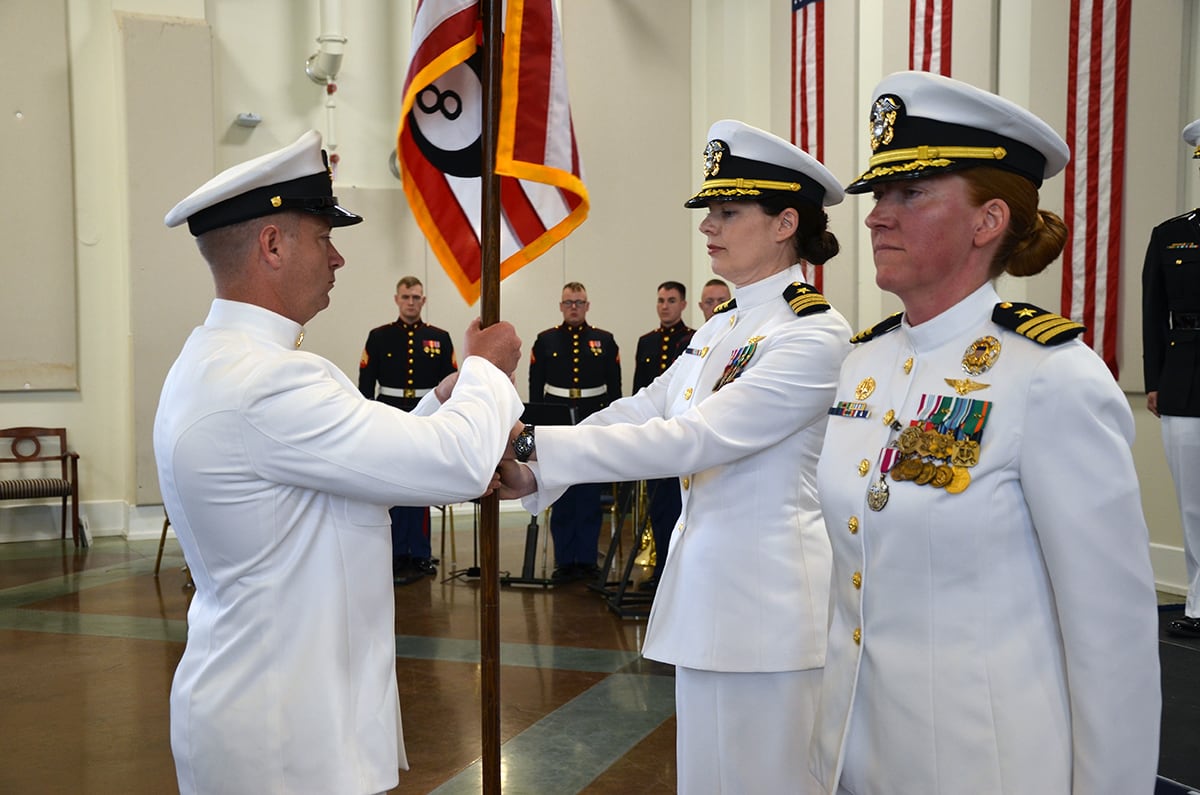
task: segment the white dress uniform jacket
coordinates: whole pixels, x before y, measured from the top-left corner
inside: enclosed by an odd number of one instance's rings
[[[452,397],[430,418],[420,419],[364,397],[332,362],[295,348],[300,326],[266,309],[243,303],[215,300],[205,324],[193,332],[166,378],[155,423],[155,451],[164,503],[197,587],[188,612],[188,644],[176,671],[171,694],[171,733],[180,790],[184,793],[378,793],[396,785],[398,767],[406,768],[395,673],[394,605],[388,506],[447,503],[473,498],[484,491],[522,405],[507,376],[478,356],[466,360]],[[439,405],[431,395],[417,410],[426,414]]]
[[[868,416],[831,416],[817,478],[834,554],[829,651],[813,745],[814,772],[829,791],[869,795],[1051,794],[1134,795],[1153,792],[1157,760],[1160,702],[1156,604],[1146,530],[1131,453],[1134,428],[1128,401],[1098,357],[1080,339],[1044,346],[991,321],[998,297],[989,283],[945,313],[914,328],[905,324],[857,347],[844,363],[837,394],[839,404],[865,403]],[[978,458],[964,492],[886,478],[890,496],[881,511],[868,506],[868,489],[880,476],[881,451],[898,435],[888,418],[906,427],[938,396],[983,401],[971,414],[986,412]],[[989,370],[975,376],[964,373],[965,350],[990,336],[999,343],[999,356]],[[972,381],[961,396],[947,379]]]
[[[799,266],[737,290],[736,308],[714,315],[694,336],[690,346],[656,381],[632,396],[621,399],[574,428],[537,428],[537,473],[540,491],[525,500],[535,514],[554,500],[567,484],[681,476],[682,508],[650,614],[643,654],[648,658],[695,669],[736,672],[775,672],[818,668],[824,663],[830,552],[816,497],[815,468],[839,367],[848,350],[850,329],[835,309],[798,318],[782,295],[786,286],[803,278]],[[713,391],[739,350],[746,359],[737,378]]]

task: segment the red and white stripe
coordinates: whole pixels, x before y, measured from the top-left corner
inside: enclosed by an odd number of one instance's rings
[[[541,254],[572,231],[586,218],[589,205],[571,120],[557,14],[553,0],[509,0],[505,4],[503,59],[496,171],[501,176],[500,278],[504,278]],[[478,139],[482,128],[482,91],[477,74],[466,61],[478,50],[480,33],[478,0],[420,0],[414,21],[412,55],[406,76],[397,145],[404,190],[417,221],[439,261],[469,304],[479,297],[482,180],[478,177],[449,174],[427,159],[413,136],[409,116],[423,91],[432,85],[437,95],[452,90],[461,101],[461,113],[452,119],[419,110],[421,133],[436,137],[439,149],[460,150]]]
[[[792,100],[791,141],[819,161],[823,161],[824,147],[824,116],[825,6],[820,0],[792,0]],[[802,265],[805,280],[819,290],[823,289],[823,270],[805,261]]]
[[[1070,230],[1064,253],[1061,313],[1088,327],[1083,338],[1103,359],[1116,378],[1118,374],[1117,349],[1122,217],[1124,181],[1130,21],[1130,0],[1072,0],[1071,11],[1066,140],[1073,154],[1065,172],[1064,216]]]
[[[951,42],[953,7],[953,0],[910,0],[910,38],[909,69],[931,72],[947,76],[951,76]]]

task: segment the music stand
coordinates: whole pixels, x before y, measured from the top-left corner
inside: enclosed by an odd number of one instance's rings
[[[479,579],[481,575],[481,569],[478,562],[479,546],[479,520],[480,500],[477,498],[471,501],[473,509],[473,561],[470,567],[463,569],[457,569],[448,573],[440,582],[444,583],[461,578],[470,579]],[[443,528],[443,537],[445,532]]]
[[[534,576],[539,530],[537,514],[531,514],[529,522],[527,526],[522,568],[520,576],[501,576],[500,585],[549,587],[555,582],[550,578]],[[523,423],[537,426],[574,425],[576,421],[575,407],[565,403],[529,402],[524,405],[524,410],[520,418]]]

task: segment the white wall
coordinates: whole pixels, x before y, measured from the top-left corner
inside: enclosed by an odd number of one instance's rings
[[[129,126],[179,124],[175,118],[132,118],[125,87],[142,88],[138,74],[124,74],[126,56],[118,14],[153,15],[203,23],[211,29],[213,65],[208,87],[177,80],[168,102],[211,102],[214,169],[284,145],[309,126],[330,132],[323,90],[302,73],[319,31],[318,0],[67,0],[72,84],[80,377],[79,392],[0,394],[0,424],[65,424],[81,456],[84,507],[94,533],[153,533],[159,524],[157,508],[135,509],[155,488],[136,461],[146,433],[133,408],[140,358],[133,282],[140,267],[175,268],[182,287],[162,299],[185,325],[201,322],[210,294],[189,281],[204,268],[184,230],[162,231],[161,217],[130,217],[134,191],[146,183],[180,198],[195,186],[174,172],[138,174]],[[574,118],[592,202],[591,218],[566,241],[503,283],[500,314],[515,322],[528,345],[539,330],[559,322],[556,302],[562,282],[579,279],[589,286],[593,323],[611,329],[626,352],[626,385],[631,377],[634,340],[654,325],[653,288],[664,279],[681,279],[696,292],[709,275],[696,213],[681,206],[699,182],[699,157],[710,122],[729,115],[786,135],[790,116],[790,20],[787,3],[777,0],[595,0],[560,4]],[[343,33],[349,38],[335,96],[334,141],[341,159],[335,187],[343,202],[368,220],[335,236],[349,263],[338,278],[331,308],[310,323],[305,345],[353,374],[367,330],[394,317],[391,291],[398,276],[412,272],[424,279],[429,297],[427,319],[458,335],[479,308],[464,306],[415,228],[386,160],[394,140],[413,1],[342,0]],[[1156,423],[1144,410],[1141,388],[1138,278],[1145,242],[1153,225],[1200,202],[1200,181],[1177,133],[1200,112],[1200,22],[1194,0],[1133,4],[1121,353],[1122,379],[1138,421],[1137,461],[1161,579],[1178,582],[1180,532]],[[1062,132],[1064,125],[1067,0],[957,0],[954,73],[1026,103]],[[842,0],[826,4],[828,44],[826,130],[828,166],[848,182],[866,165],[865,128],[871,90],[884,74],[907,67],[907,3],[896,0]],[[829,213],[843,252],[825,268],[826,292],[858,328],[867,326],[898,306],[875,288],[863,221],[870,199],[853,196]],[[1038,279],[1001,281],[1005,295],[1058,308],[1058,265]],[[132,262],[132,254],[149,235],[164,235],[164,263]],[[1063,186],[1059,177],[1042,188],[1043,206],[1061,211]],[[264,122],[251,131],[232,124],[240,112],[256,112]],[[0,505],[0,539],[13,537],[12,513]],[[47,510],[45,536],[58,527]]]

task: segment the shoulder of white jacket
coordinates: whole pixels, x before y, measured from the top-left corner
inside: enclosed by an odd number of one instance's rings
[[[870,341],[896,329],[900,326],[903,316],[903,312],[898,311],[869,328],[859,332],[850,338],[851,344],[858,344]]]
[[[998,325],[1045,346],[1052,346],[1065,343],[1081,334],[1085,331],[1085,326],[1074,321],[1031,304],[1025,303],[1003,301],[995,305],[991,320]]]
[[[801,317],[827,311],[832,308],[826,298],[811,285],[800,282],[793,282],[783,289],[782,295],[795,315]]]

